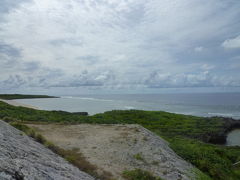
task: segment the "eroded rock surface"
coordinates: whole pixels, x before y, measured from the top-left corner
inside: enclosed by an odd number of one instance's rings
[[[12,179],[21,180],[31,180],[35,179],[40,180],[93,180],[94,178],[87,174],[81,171],[67,162],[62,158],[55,154],[51,151],[33,140],[25,135],[20,131],[16,129],[4,122],[0,120],[0,180],[14,180]]]
[[[60,147],[66,149],[78,148],[85,158],[92,164],[96,165],[99,170],[103,170],[109,172],[113,175],[112,179],[123,180],[122,173],[126,170],[140,169],[145,170],[165,180],[186,180],[195,179],[195,176],[193,172],[194,167],[189,163],[185,161],[180,157],[170,148],[165,140],[139,125],[94,125],[90,124],[70,125],[50,124],[46,125],[28,124],[28,126],[34,128],[47,139]]]

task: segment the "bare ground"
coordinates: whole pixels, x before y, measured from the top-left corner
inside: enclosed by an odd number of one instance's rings
[[[139,168],[140,169],[149,171],[155,175],[167,180],[172,180],[183,179],[185,180],[193,178],[193,166],[185,161],[177,155],[168,147],[168,143],[148,130],[138,125],[92,125],[88,124],[74,125],[67,125],[49,124],[47,125],[29,124],[27,125],[35,129],[49,141],[62,148],[67,150],[77,148],[90,163],[96,165],[100,174],[104,171],[112,173],[114,179],[123,179],[122,174],[124,170],[131,170]]]
[[[38,143],[31,138],[25,135],[20,131],[11,126],[5,122],[0,120],[0,180],[49,180],[94,180],[94,178],[78,169],[70,164],[65,160],[54,153],[42,145]]]

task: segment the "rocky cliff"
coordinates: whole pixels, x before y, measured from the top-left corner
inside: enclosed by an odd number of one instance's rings
[[[24,134],[20,131],[16,129],[4,122],[0,120],[0,180],[14,180],[12,179],[20,180],[31,180],[35,179],[42,180],[48,179],[55,180],[93,180],[94,178],[87,174],[79,170],[51,151]]]

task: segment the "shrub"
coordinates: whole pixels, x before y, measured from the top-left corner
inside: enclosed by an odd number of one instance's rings
[[[5,117],[4,116],[2,120],[9,123],[9,122],[13,122],[18,120],[15,118],[10,117],[6,116]]]
[[[143,158],[141,153],[137,153],[139,154],[135,154],[134,157],[135,159],[141,161],[145,161],[145,159]]]
[[[107,124],[139,124],[167,140],[174,151],[184,159],[190,162],[203,172],[207,174],[216,180],[235,179],[240,179],[240,168],[231,165],[240,160],[240,147],[228,147],[210,144],[208,142],[209,138],[213,137],[221,132],[225,132],[226,128],[224,125],[225,122],[223,118],[214,117],[212,118],[197,117],[164,112],[160,111],[151,111],[129,110],[126,111],[120,110],[111,111],[91,116],[86,116],[70,113],[37,110],[21,107],[15,107],[0,101],[0,119],[6,118],[6,120],[18,119],[22,121],[27,121],[33,123],[39,122],[52,123],[75,124],[84,123]],[[22,129],[27,129],[22,125],[15,125]],[[31,136],[35,136],[32,131]]]
[[[123,177],[127,179],[128,180],[163,180],[159,177],[156,177],[151,174],[150,172],[139,169],[134,169],[136,170],[127,171],[127,170],[123,172]]]

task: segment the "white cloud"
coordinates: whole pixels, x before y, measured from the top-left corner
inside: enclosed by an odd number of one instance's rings
[[[185,87],[215,87],[228,86],[230,87],[235,86],[239,86],[240,84],[240,79],[238,78],[231,77],[222,75],[221,76],[215,75],[211,73],[208,71],[202,71],[198,73],[187,73],[169,74],[171,73],[164,74],[160,72],[155,72],[150,75],[145,81],[145,85],[146,85],[151,88],[163,88],[170,87],[174,88]]]
[[[2,74],[0,80],[16,79],[16,75],[24,79],[20,85],[33,86],[38,85],[43,87],[56,86],[113,86],[117,87],[145,85],[143,79],[150,77],[156,71],[161,70],[163,75],[158,74],[156,82],[162,79],[167,81],[168,77],[172,77],[170,85],[185,86],[188,78],[197,77],[193,84],[199,87],[203,80],[192,72],[205,71],[212,71],[220,66],[204,59],[198,60],[200,55],[207,51],[208,43],[221,40],[238,31],[239,23],[235,27],[229,28],[239,17],[240,2],[232,1],[221,1],[215,0],[203,2],[199,0],[194,1],[186,0],[179,1],[157,0],[125,0],[121,1],[115,0],[72,0],[68,1],[54,0],[33,0],[21,4],[4,15],[4,21],[0,21],[0,39],[4,42],[9,44],[19,52],[19,57],[11,57],[6,51],[1,54],[0,69]],[[205,52],[186,56],[185,53],[193,50],[197,52]],[[29,76],[34,78],[28,83]],[[11,66],[7,66],[11,60]],[[204,47],[198,45],[203,43]],[[214,83],[204,83],[210,85]],[[147,80],[153,82],[155,80]]]
[[[225,40],[222,44],[223,47],[227,49],[231,49],[240,48],[240,35],[234,38]]]
[[[203,64],[202,66],[201,64],[201,69],[207,71],[211,70],[215,68],[215,66],[210,64]]]
[[[197,47],[195,47],[194,50],[196,52],[201,52],[205,49],[201,46]]]

